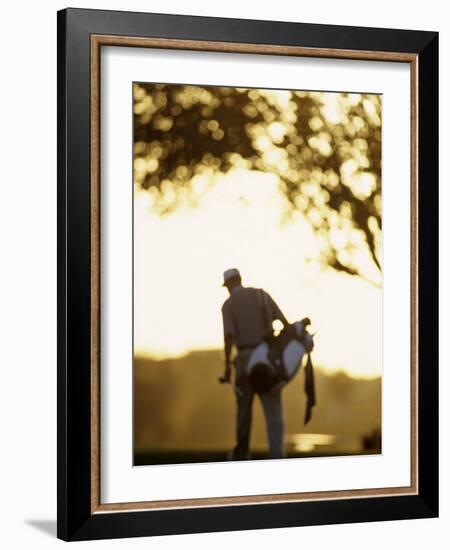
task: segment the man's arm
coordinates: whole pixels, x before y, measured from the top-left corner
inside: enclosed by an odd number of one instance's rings
[[[230,335],[226,335],[224,339],[225,364],[227,365],[231,365],[231,354],[234,342],[234,338]]]
[[[235,342],[235,336],[236,330],[232,316],[226,302],[222,308],[223,325],[224,335],[224,342],[225,364],[224,371],[222,375],[218,380],[222,383],[229,383],[231,380],[231,357],[233,346]]]
[[[222,375],[218,380],[222,383],[229,383],[231,380],[231,356],[234,340],[231,335],[225,335],[224,340],[225,364],[224,371]]]
[[[284,326],[290,325],[289,324],[289,323],[277,304],[270,295],[266,292],[266,295],[269,302],[272,314],[273,320],[278,320],[282,322]]]

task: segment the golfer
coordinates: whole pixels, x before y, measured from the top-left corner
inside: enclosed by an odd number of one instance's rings
[[[251,429],[253,397],[255,392],[250,384],[246,374],[247,363],[253,351],[267,336],[267,323],[263,317],[260,297],[262,293],[266,306],[266,315],[271,327],[273,320],[280,320],[286,327],[288,322],[278,306],[268,293],[260,289],[242,286],[241,276],[239,270],[233,268],[225,271],[223,284],[228,290],[230,295],[222,307],[225,355],[225,370],[219,381],[223,383],[231,382],[231,372],[233,362],[235,367],[235,391],[237,402],[236,445],[229,455],[229,460],[246,460],[250,458],[249,446]],[[284,429],[280,387],[276,387],[272,390],[259,394],[263,407],[267,428],[270,458],[283,458],[284,454],[283,441]],[[231,360],[232,352],[235,347],[237,352],[233,361]]]

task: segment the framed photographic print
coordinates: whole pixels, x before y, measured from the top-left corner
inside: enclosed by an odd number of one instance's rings
[[[349,27],[74,9],[58,12],[58,537],[75,540],[433,517],[438,515],[438,234],[438,34],[433,32]]]

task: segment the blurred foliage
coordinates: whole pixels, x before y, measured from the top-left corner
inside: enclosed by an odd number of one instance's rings
[[[134,170],[135,184],[152,193],[154,207],[161,215],[170,213],[182,203],[195,204],[196,196],[195,190],[205,178],[220,172],[225,173],[236,167],[275,173],[279,178],[281,191],[287,200],[286,216],[295,211],[301,211],[312,227],[319,243],[321,263],[352,275],[360,275],[379,285],[381,278],[380,254],[381,238],[381,97],[377,95],[318,92],[283,91],[221,87],[209,87],[139,83],[134,85]]]

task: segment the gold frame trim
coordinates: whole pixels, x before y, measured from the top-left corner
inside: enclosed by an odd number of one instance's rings
[[[90,70],[91,82],[90,97],[91,111],[91,158],[90,162],[91,194],[91,355],[91,513],[220,506],[355,498],[418,495],[418,157],[418,55],[406,53],[351,50],[221,42],[132,37],[108,35],[91,35],[91,65]],[[135,502],[101,503],[100,478],[100,240],[100,46],[137,47],[203,51],[328,58],[352,59],[409,63],[411,71],[411,115],[410,119],[411,137],[411,271],[411,449],[410,464],[411,486],[385,488],[276,494]]]

